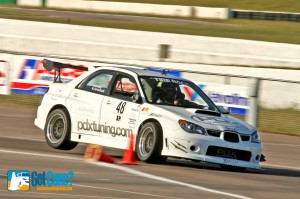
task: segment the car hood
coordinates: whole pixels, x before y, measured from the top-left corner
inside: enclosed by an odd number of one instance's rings
[[[229,115],[219,114],[215,112],[208,111],[191,108],[186,108],[171,106],[167,106],[161,105],[158,107],[170,113],[170,114],[167,115],[172,115],[173,120],[175,115],[177,116],[177,119],[184,119],[190,122],[192,122],[203,127],[204,128],[213,130],[224,131],[235,131],[241,134],[249,134],[249,135],[256,131],[256,128],[240,120],[230,116]]]

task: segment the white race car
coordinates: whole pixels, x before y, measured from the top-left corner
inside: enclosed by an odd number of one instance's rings
[[[159,73],[143,69],[116,67],[93,67],[71,82],[64,84],[60,82],[60,68],[84,69],[44,59],[44,67],[48,70],[56,69],[55,82],[49,86],[49,90],[44,96],[41,104],[38,108],[35,125],[44,130],[46,141],[52,148],[68,150],[74,148],[79,142],[90,143],[122,149],[126,149],[129,135],[133,134],[135,138],[135,153],[140,161],[162,163],[169,157],[173,157],[220,164],[222,166],[242,169],[247,168],[260,169],[260,160],[264,158],[262,154],[262,144],[258,132],[254,127],[228,115],[228,111],[221,107],[216,106],[204,92],[191,81],[178,77],[167,75],[165,70]]]

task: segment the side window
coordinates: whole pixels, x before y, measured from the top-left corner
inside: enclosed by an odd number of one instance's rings
[[[102,72],[96,73],[97,74],[91,76],[85,81],[80,85],[79,84],[79,89],[85,90],[86,91],[95,93],[100,94],[106,94],[111,80],[113,76],[113,72],[107,71],[106,72]]]
[[[124,75],[119,75],[116,80],[113,86],[112,96],[118,98],[129,101],[132,101],[132,97],[134,93],[138,92],[137,86],[133,77],[128,76]]]

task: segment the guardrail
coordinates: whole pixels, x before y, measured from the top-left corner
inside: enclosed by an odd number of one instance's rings
[[[199,7],[192,6],[170,5],[153,4],[137,3],[115,2],[101,1],[96,1],[74,0],[70,0],[66,1],[60,0],[19,0],[17,5],[22,6],[31,6],[52,8],[65,9],[83,10],[87,11],[110,12],[128,13],[139,14],[145,14],[167,16],[192,17],[199,18],[227,19],[229,18],[231,13],[229,8],[221,8]]]

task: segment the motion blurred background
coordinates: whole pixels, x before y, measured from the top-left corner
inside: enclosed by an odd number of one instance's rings
[[[175,74],[193,80],[218,104],[229,107],[232,114],[257,126],[260,131],[265,132],[300,136],[300,70],[300,4],[298,0],[247,0],[239,1],[217,0],[121,0],[115,1],[65,0],[0,0],[0,106],[8,106],[37,108],[47,87],[52,80],[53,73],[46,72],[42,66],[42,60],[46,58],[77,65],[112,65],[123,66],[128,65],[153,69],[168,68]],[[62,75],[66,82],[80,75],[77,71],[67,69]]]

